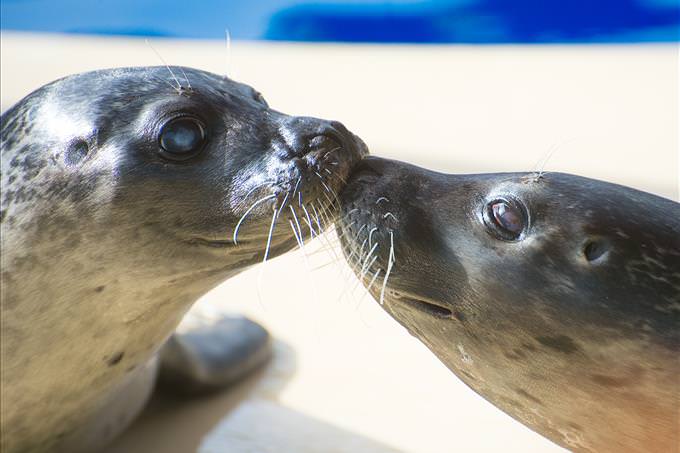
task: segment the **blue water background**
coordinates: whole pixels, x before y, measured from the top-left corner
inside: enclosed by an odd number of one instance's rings
[[[3,30],[212,39],[224,39],[226,28],[234,39],[305,41],[407,43],[601,43],[678,42],[680,38],[680,0],[415,0],[387,1],[354,0],[335,1],[253,0],[209,0],[203,1],[147,0],[0,0],[0,25]]]

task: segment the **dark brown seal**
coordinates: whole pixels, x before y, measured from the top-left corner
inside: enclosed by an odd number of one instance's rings
[[[680,204],[630,188],[577,176],[557,173],[457,175],[437,173],[395,161],[368,157],[358,166],[341,196],[343,215],[337,224],[346,258],[383,308],[433,351],[467,385],[513,417],[562,446],[575,451],[658,452],[677,451],[679,443],[680,364]]]

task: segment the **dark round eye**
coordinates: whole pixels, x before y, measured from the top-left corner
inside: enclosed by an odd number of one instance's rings
[[[194,156],[201,151],[206,140],[206,135],[204,126],[198,119],[190,117],[182,117],[170,121],[162,126],[159,137],[159,143],[164,157],[174,160],[185,160]]]
[[[525,211],[521,204],[516,200],[502,199],[497,199],[487,203],[483,217],[486,225],[488,229],[502,240],[513,241],[519,240],[526,228],[527,222],[527,216]]]

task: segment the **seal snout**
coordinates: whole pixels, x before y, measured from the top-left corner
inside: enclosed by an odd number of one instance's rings
[[[317,151],[337,151],[341,150],[352,157],[353,163],[360,158],[368,154],[368,149],[362,140],[347,129],[342,123],[335,121],[328,121],[310,117],[292,117],[280,126],[278,133],[280,140],[284,142],[288,158],[302,158]]]
[[[307,238],[318,236],[335,221],[339,207],[339,194],[344,188],[352,168],[367,152],[365,144],[345,128],[341,123],[308,117],[292,117],[281,115],[273,128],[268,130],[272,135],[268,141],[274,151],[267,163],[267,177],[251,179],[237,190],[233,198],[241,214],[233,230],[233,242],[237,244],[239,232],[244,225],[248,230],[245,237],[265,242],[265,259],[270,246],[284,242],[292,244],[291,238],[301,247]],[[261,222],[255,229],[244,223],[250,216],[250,225],[257,219]]]

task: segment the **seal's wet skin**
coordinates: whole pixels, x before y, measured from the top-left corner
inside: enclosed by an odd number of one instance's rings
[[[154,384],[156,355],[193,302],[216,285],[252,265],[290,250],[304,237],[319,234],[334,216],[336,196],[354,163],[367,152],[362,142],[338,123],[311,118],[287,116],[269,108],[261,95],[246,85],[213,74],[189,68],[148,67],[104,70],[68,77],[41,88],[22,100],[2,116],[2,452],[69,451],[96,449],[120,432],[142,407]],[[161,355],[161,373],[190,392],[222,387],[264,361],[269,351],[267,332],[250,321],[232,319],[198,334],[174,336]]]
[[[510,174],[446,175],[390,160],[368,157],[359,164],[341,195],[342,215],[337,223],[345,256],[361,280],[386,311],[426,345],[467,385],[513,417],[560,445],[576,451],[674,451],[679,444],[680,367],[680,203],[614,184],[566,174]]]

